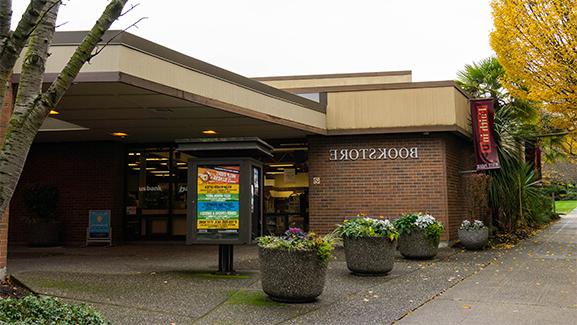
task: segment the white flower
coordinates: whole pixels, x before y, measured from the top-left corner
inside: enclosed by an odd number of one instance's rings
[[[418,228],[424,229],[428,227],[430,225],[436,223],[436,219],[432,216],[428,214],[424,214],[417,217],[417,221],[416,219],[415,224]]]
[[[464,220],[461,224],[460,229],[463,230],[467,230],[471,231],[472,230],[476,230],[486,228],[486,227],[482,221],[480,220],[475,220],[472,222],[468,220]]]

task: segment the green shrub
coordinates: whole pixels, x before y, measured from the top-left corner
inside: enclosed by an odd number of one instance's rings
[[[341,224],[338,225],[335,231],[340,237],[354,238],[377,237],[384,237],[391,241],[397,240],[399,235],[397,230],[393,224],[387,219],[382,220],[369,217],[361,216],[346,220]]]
[[[27,209],[34,215],[26,217],[25,221],[29,223],[48,222],[54,222],[56,219],[56,211],[58,207],[59,198],[59,194],[58,190],[55,186],[46,184],[35,184],[25,190],[24,199]]]
[[[66,304],[54,298],[48,297],[39,297],[31,295],[19,299],[13,298],[0,299],[0,323],[20,325],[76,325],[80,324],[85,325],[107,325],[111,323],[106,321],[99,313],[90,307],[83,304],[79,305]]]

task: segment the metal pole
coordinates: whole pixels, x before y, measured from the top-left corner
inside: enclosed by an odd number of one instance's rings
[[[231,275],[236,274],[233,267],[234,257],[234,245],[226,244],[220,244],[219,247],[219,269],[217,274],[224,275]]]

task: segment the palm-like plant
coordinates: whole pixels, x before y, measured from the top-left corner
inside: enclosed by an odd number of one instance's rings
[[[533,103],[512,98],[503,87],[500,81],[505,72],[501,65],[495,57],[491,57],[466,66],[463,70],[458,72],[457,84],[474,98],[492,98],[496,99],[494,128],[501,168],[496,170],[486,171],[491,177],[489,196],[496,225],[508,231],[513,231],[519,226],[539,223],[548,215],[551,205],[541,193],[532,162],[525,162],[524,151],[526,143],[535,143],[543,127],[539,108]]]

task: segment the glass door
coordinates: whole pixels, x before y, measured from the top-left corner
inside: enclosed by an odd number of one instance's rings
[[[167,239],[171,234],[172,224],[170,200],[173,189],[171,178],[171,149],[165,150],[150,150],[132,151],[128,153],[128,167],[127,184],[128,196],[126,212],[127,218],[127,240],[144,239]]]
[[[187,176],[188,178],[188,160],[192,158],[191,156],[185,153],[175,151],[173,154],[173,173],[174,187],[172,198],[172,225],[171,234],[173,238],[184,239],[186,238],[187,222],[186,217],[188,184]]]

